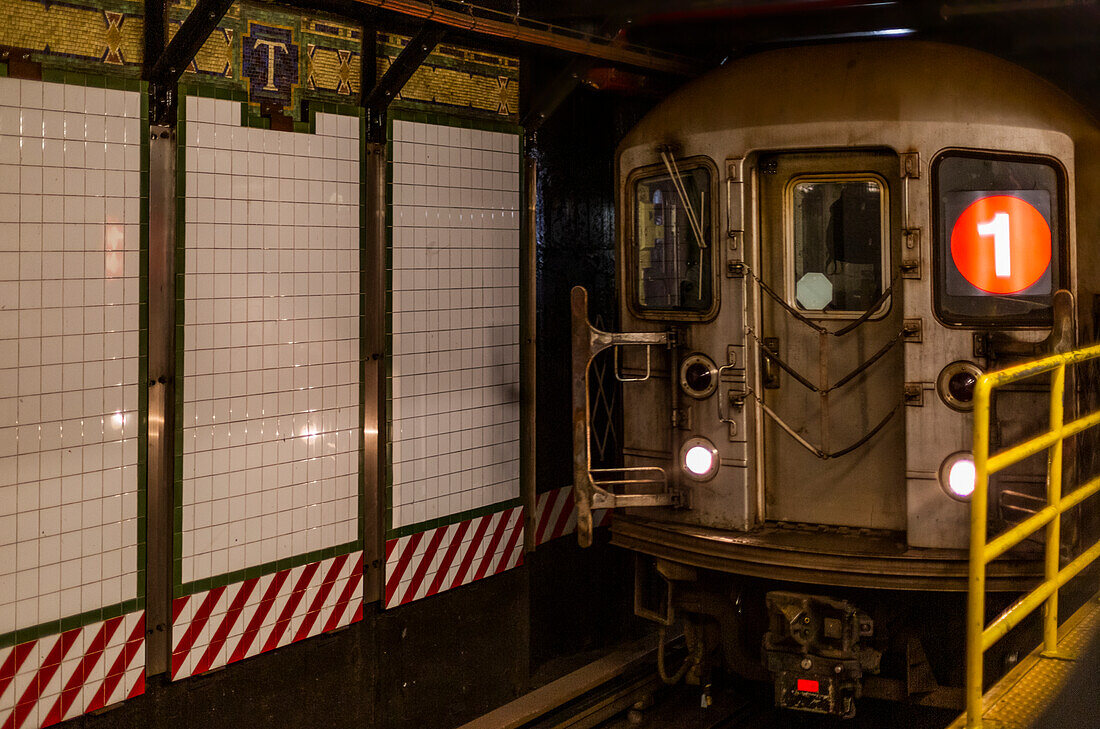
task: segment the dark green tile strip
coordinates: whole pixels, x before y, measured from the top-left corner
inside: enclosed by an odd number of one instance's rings
[[[282,571],[310,563],[322,561],[361,550],[361,543],[358,539],[351,542],[281,559],[219,575],[174,586],[174,597],[192,594]]]
[[[395,539],[412,534],[493,514],[520,506],[521,502],[520,498],[515,498],[482,507],[418,523],[387,531],[386,540]]]
[[[0,649],[58,634],[76,628],[85,626],[144,609],[144,599],[132,599],[123,602],[30,627],[0,635]]]
[[[399,120],[488,131],[522,135],[523,130],[522,126],[510,122],[452,115],[426,109],[414,108],[409,102],[405,102],[400,105],[396,101],[388,115],[391,122],[395,119]],[[388,139],[392,140],[392,123],[389,129]]]

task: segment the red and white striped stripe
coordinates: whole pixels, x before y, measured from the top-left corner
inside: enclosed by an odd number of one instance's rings
[[[358,551],[174,599],[173,604],[173,632],[172,679],[184,678],[358,621],[362,616],[362,552]]]
[[[538,545],[571,533],[576,530],[577,512],[575,505],[573,487],[569,486],[538,494],[536,504],[536,525],[535,544]],[[593,510],[593,526],[598,527],[610,522],[611,509]]]
[[[454,588],[517,566],[523,562],[523,538],[524,520],[522,507],[516,507],[484,516],[390,540],[386,544],[386,584],[385,607],[392,607]]]
[[[0,729],[31,729],[52,725],[144,692],[144,611],[138,611],[6,648],[0,649]]]

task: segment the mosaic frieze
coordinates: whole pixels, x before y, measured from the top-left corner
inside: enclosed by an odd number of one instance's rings
[[[430,105],[452,107],[480,116],[515,121],[518,117],[519,91],[519,62],[517,58],[493,54],[441,43],[401,90],[397,100],[411,106]],[[381,32],[378,37],[378,75],[382,75],[408,42],[409,38]]]
[[[111,2],[68,3],[64,4],[27,0],[3,0],[3,21],[0,25],[0,46],[29,51],[28,60],[48,65],[86,69],[104,65],[116,68],[114,72],[133,74],[139,73],[143,58],[143,20],[141,3]]]
[[[235,2],[188,67],[188,74],[201,77],[202,82],[244,91],[252,105],[279,107],[286,114],[296,116],[302,100],[310,98],[341,103],[353,103],[358,100],[361,84],[360,62],[362,34],[361,28],[341,20],[302,15],[265,5]],[[175,34],[194,6],[194,0],[182,0],[171,5],[169,11],[169,35]]]

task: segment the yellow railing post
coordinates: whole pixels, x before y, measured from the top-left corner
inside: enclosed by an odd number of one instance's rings
[[[983,649],[985,580],[985,560],[988,483],[989,416],[992,381],[983,376],[978,382],[975,392],[973,449],[975,470],[975,487],[971,497],[970,523],[969,586],[967,617],[967,675],[966,696],[968,729],[980,729],[982,722]]]
[[[1100,555],[1100,541],[1086,549],[1064,568],[1060,569],[1060,516],[1100,491],[1100,475],[1077,487],[1063,499],[1062,473],[1064,441],[1100,424],[1100,409],[1065,423],[1064,395],[1067,366],[1100,358],[1100,344],[1088,348],[1051,356],[982,376],[976,385],[974,399],[973,450],[975,473],[975,486],[970,503],[969,593],[967,602],[966,725],[968,729],[982,729],[983,653],[1042,604],[1043,608],[1043,656],[1056,656],[1058,636],[1058,590]],[[993,388],[1051,372],[1050,430],[994,454],[989,454],[990,404]],[[987,542],[988,487],[990,475],[1045,450],[1048,454],[1047,507]],[[1014,547],[1045,525],[1044,580],[1039,586],[1019,599],[987,627],[984,622],[986,565]]]
[[[1064,404],[1064,388],[1066,364],[1063,360],[1052,374],[1050,412],[1050,430],[1058,435],[1057,439],[1051,447],[1048,458],[1047,500],[1049,505],[1060,511],[1062,488],[1062,471]],[[1057,580],[1059,569],[1060,525],[1061,517],[1059,512],[1047,525],[1046,538],[1044,582]],[[1058,590],[1054,590],[1044,605],[1043,621],[1044,651],[1052,654],[1057,648],[1058,610]]]

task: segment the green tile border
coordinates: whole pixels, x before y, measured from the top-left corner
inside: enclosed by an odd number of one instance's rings
[[[364,520],[362,510],[362,492],[364,480],[363,438],[358,439],[358,478],[357,539],[344,543],[185,583],[182,579],[183,444],[184,364],[184,336],[186,309],[186,96],[193,96],[234,101],[241,105],[241,126],[269,129],[269,120],[252,114],[246,95],[242,90],[181,82],[178,90],[176,187],[175,290],[176,305],[175,310],[176,371],[174,441],[172,593],[174,599],[361,550],[364,544]],[[308,122],[295,122],[294,133],[315,134],[317,112],[357,117],[360,122],[360,199],[364,193],[362,181],[365,167],[364,114],[360,107],[326,102],[310,101],[308,108]],[[358,371],[360,393],[356,430],[361,428],[364,386],[361,361]],[[360,218],[360,262],[364,255],[364,227]],[[362,322],[364,292],[360,275],[360,318]],[[360,359],[365,355],[363,340],[360,336]]]
[[[523,161],[524,157],[523,127],[514,123],[396,107],[387,114],[385,203],[386,207],[386,264],[385,321],[385,387],[386,409],[384,454],[385,452],[384,539],[388,540],[505,510],[522,504],[518,497],[482,507],[397,528],[393,528],[393,437],[392,398],[393,317],[393,121],[407,121],[503,133],[516,134],[520,139],[518,174],[521,182],[520,201],[522,206]]]
[[[441,527],[509,510],[522,505],[520,498],[516,497],[508,500],[442,517],[404,526],[400,528],[388,530],[386,536],[387,541]]]
[[[140,94],[140,132],[141,136],[139,204],[139,359],[137,387],[138,391],[137,500],[136,574],[135,597],[110,605],[0,634],[0,649],[96,623],[145,608],[145,561],[147,518],[147,448],[148,426],[148,388],[144,386],[148,379],[148,226],[149,128],[147,83],[136,79],[43,68],[41,82],[61,83],[92,88],[132,91]],[[0,76],[7,76],[7,63],[0,65]]]

